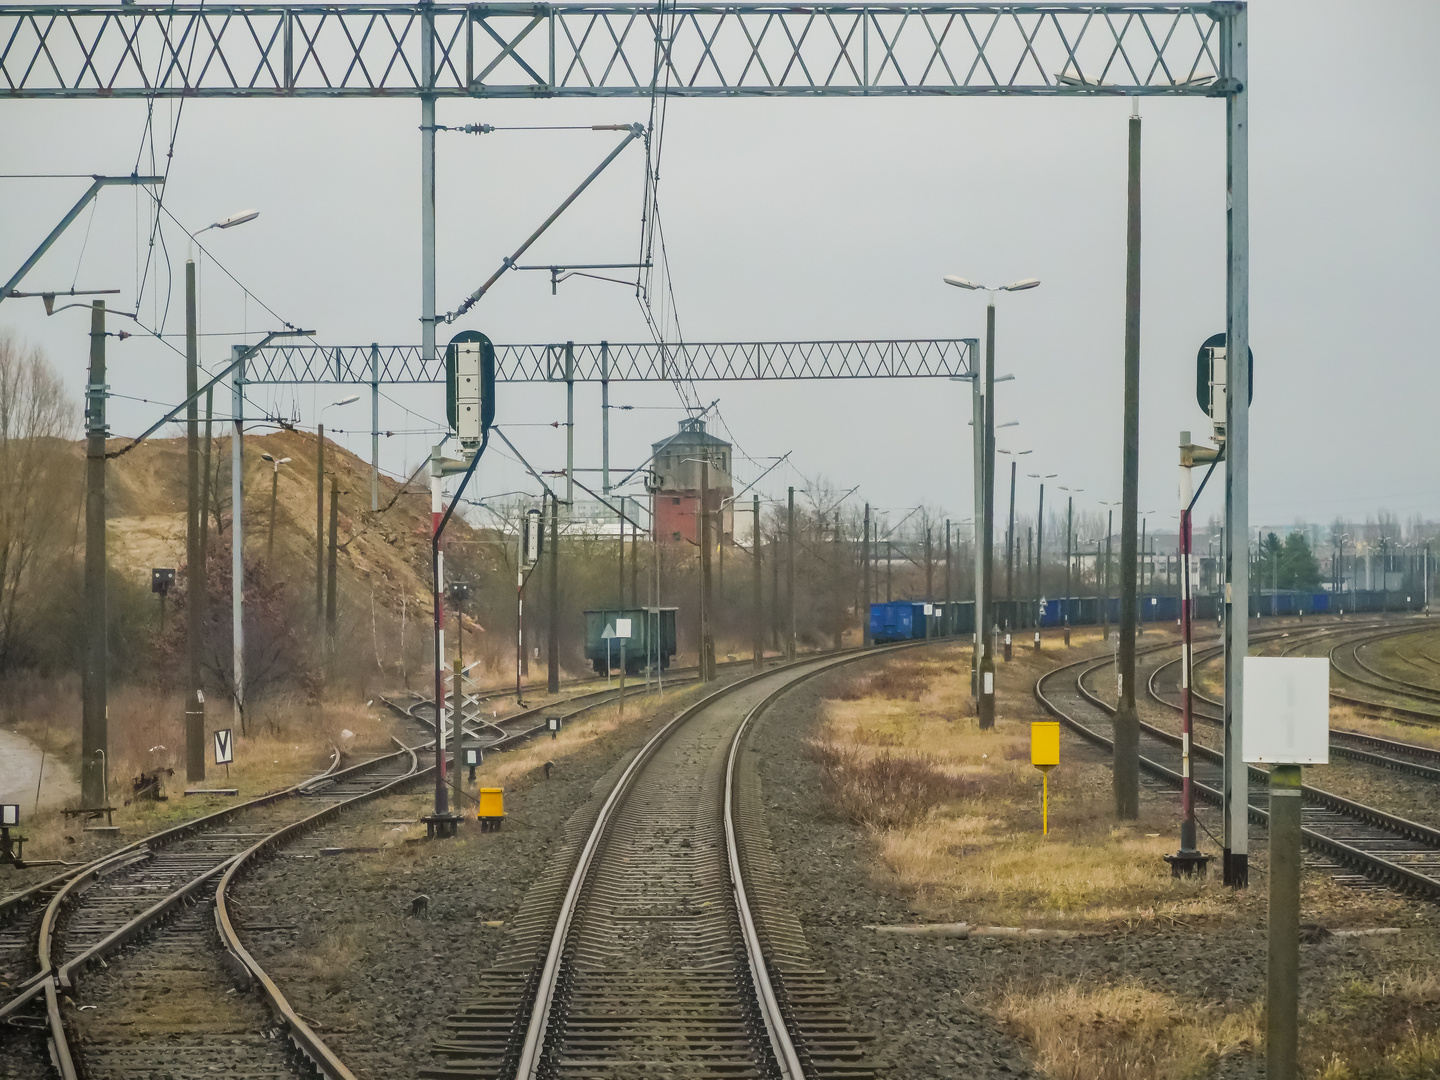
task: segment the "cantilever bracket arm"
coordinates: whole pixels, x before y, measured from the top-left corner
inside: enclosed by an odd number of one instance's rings
[[[507,270],[512,269],[521,257],[532,245],[619,155],[631,142],[646,135],[645,126],[638,123],[628,126],[626,135],[618,145],[511,255],[504,258],[499,269],[453,311],[440,318],[446,323],[451,323],[468,312],[489,290]]]
[[[13,276],[0,289],[0,304],[4,301],[64,231],[105,186],[122,184],[127,185],[148,185],[165,184],[164,176],[143,176],[132,174],[128,176],[108,176],[94,175],[92,184],[72,208]]]
[[[168,412],[163,417],[121,449],[105,453],[107,458],[116,458],[132,450],[156,431],[175,418],[192,403],[198,400],[250,357],[278,338],[291,337],[312,337],[316,331],[310,330],[288,330],[269,333],[257,343],[248,347],[192,395]]]

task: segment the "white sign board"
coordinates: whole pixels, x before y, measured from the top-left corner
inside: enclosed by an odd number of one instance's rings
[[[1245,762],[1255,764],[1327,764],[1329,760],[1329,660],[1324,658],[1276,657],[1244,657],[1244,669],[1242,757]]]
[[[4,804],[0,809],[0,826],[9,827],[17,826],[19,822],[20,808],[18,804]]]
[[[619,618],[617,617],[615,621],[615,637],[622,638],[628,638],[631,636],[632,620],[628,618]]]
[[[934,609],[931,603],[924,603],[924,613],[927,617],[935,614]]]
[[[214,764],[219,765],[233,763],[234,749],[232,734],[232,729],[219,729],[214,734]]]

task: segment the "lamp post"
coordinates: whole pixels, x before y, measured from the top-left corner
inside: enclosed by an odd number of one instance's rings
[[[187,781],[203,781],[205,774],[205,711],[201,680],[202,631],[207,592],[207,572],[204,549],[205,509],[200,496],[201,451],[198,423],[198,322],[199,318],[198,281],[193,252],[195,237],[211,229],[226,230],[259,217],[257,210],[246,210],[210,224],[188,235],[190,251],[185,268],[186,302],[185,307],[186,325],[187,539],[187,686],[185,723]]]
[[[272,486],[266,560],[268,565],[272,562],[278,487],[278,471],[280,465],[288,463],[292,460],[288,457],[277,459],[267,452],[262,454],[262,459],[272,464]]]
[[[1073,545],[1074,541],[1073,526],[1073,496],[1085,490],[1078,488],[1072,489],[1063,485],[1058,488],[1067,493],[1066,544],[1066,590],[1063,608],[1063,639],[1066,646],[1070,646],[1070,607],[1072,587]]]
[[[1045,480],[1056,478],[1058,474],[1037,474],[1027,474],[1027,477],[1040,480],[1035,543],[1035,567],[1033,583],[1033,591],[1035,606],[1035,648],[1039,650],[1040,630],[1044,613],[1040,607],[1043,591],[1043,572],[1044,498]]]
[[[982,586],[977,593],[976,625],[979,659],[978,715],[980,729],[994,728],[994,647],[986,648],[986,637],[990,630],[993,589],[992,581],[994,477],[994,397],[995,367],[994,363],[995,293],[999,291],[1015,292],[1031,289],[1041,284],[1038,278],[1026,278],[998,287],[988,287],[958,276],[946,275],[945,283],[961,289],[987,292],[982,433],[980,443],[983,447],[984,468],[982,501],[981,558],[984,574]]]

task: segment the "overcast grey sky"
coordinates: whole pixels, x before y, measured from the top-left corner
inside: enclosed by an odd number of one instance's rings
[[[671,102],[659,193],[682,326],[689,341],[981,336],[985,298],[942,285],[947,272],[994,283],[1035,275],[1042,287],[998,299],[998,368],[1017,377],[999,390],[1000,446],[1034,450],[1023,462],[1096,500],[1119,500],[1127,100],[949,99]],[[1440,6],[1430,2],[1342,3],[1260,0],[1251,7],[1252,346],[1256,355],[1251,522],[1360,517],[1379,508],[1435,519],[1440,493],[1431,447],[1436,400],[1434,298],[1440,290],[1440,91],[1430,58],[1440,35]],[[410,100],[184,103],[165,203],[191,229],[250,206],[262,217],[205,241],[258,299],[327,343],[419,341],[419,104]],[[1141,506],[1167,527],[1174,512],[1177,431],[1208,429],[1193,399],[1193,360],[1200,341],[1224,327],[1224,104],[1209,100],[1145,100]],[[743,453],[760,459],[793,451],[794,470],[778,469],[761,488],[774,496],[821,474],[882,508],[924,501],[970,516],[969,388],[935,381],[702,384]],[[439,162],[439,302],[445,310],[478,285],[619,139],[613,132],[443,134]],[[2,101],[0,113],[5,173],[128,173],[135,166],[145,117],[144,103]],[[507,277],[463,323],[503,342],[649,338],[631,289],[572,279],[552,298],[546,274]],[[119,287],[115,308],[133,305],[148,218],[143,199],[107,191],[29,276],[22,288]],[[632,146],[529,254],[527,261],[627,262],[638,252],[643,155]],[[0,266],[8,276],[84,189],[85,180],[0,180]],[[645,121],[644,100],[439,103],[440,123],[553,124]],[[498,417],[539,468],[564,466],[564,438],[562,389],[503,386]],[[83,312],[45,318],[38,300],[6,300],[0,325],[45,348],[78,397],[87,354]],[[183,358],[151,339],[112,343],[110,381],[116,393],[176,403],[183,389]],[[635,465],[678,421],[676,391],[665,386],[616,386],[613,402],[657,409],[614,414],[612,461]],[[385,440],[384,465],[398,472],[421,461],[444,401],[438,387],[390,391],[381,426],[411,433]],[[275,321],[206,263],[202,329],[214,335],[267,331]],[[256,392],[256,404],[313,419],[339,393],[288,389]],[[579,465],[599,465],[598,387],[577,392]],[[183,234],[170,230],[170,331],[183,330]],[[368,403],[328,412],[352,449],[368,456]],[[133,434],[158,414],[156,405],[116,398],[110,410],[115,431]],[[511,491],[524,477],[499,454],[481,466],[482,492]],[[140,306],[151,322],[165,302],[164,257],[158,293],[152,277]],[[210,336],[202,356],[216,363],[236,337]],[[164,133],[180,103],[158,102],[155,124]],[[1033,506],[1034,481],[1022,481],[1021,505]]]

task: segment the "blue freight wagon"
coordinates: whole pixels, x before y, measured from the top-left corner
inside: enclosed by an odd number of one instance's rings
[[[585,644],[584,655],[599,675],[620,671],[622,648],[619,638],[604,636],[608,627],[613,635],[617,618],[631,620],[631,636],[623,643],[624,664],[628,673],[637,674],[648,668],[668,669],[676,651],[676,614],[678,609],[674,607],[645,607],[641,608],[585,610]]]
[[[886,603],[873,603],[870,607],[870,632],[872,642],[879,644],[916,639],[918,623],[918,637],[924,638],[925,620],[922,607],[906,600]],[[917,607],[919,611],[918,621],[916,615]]]

